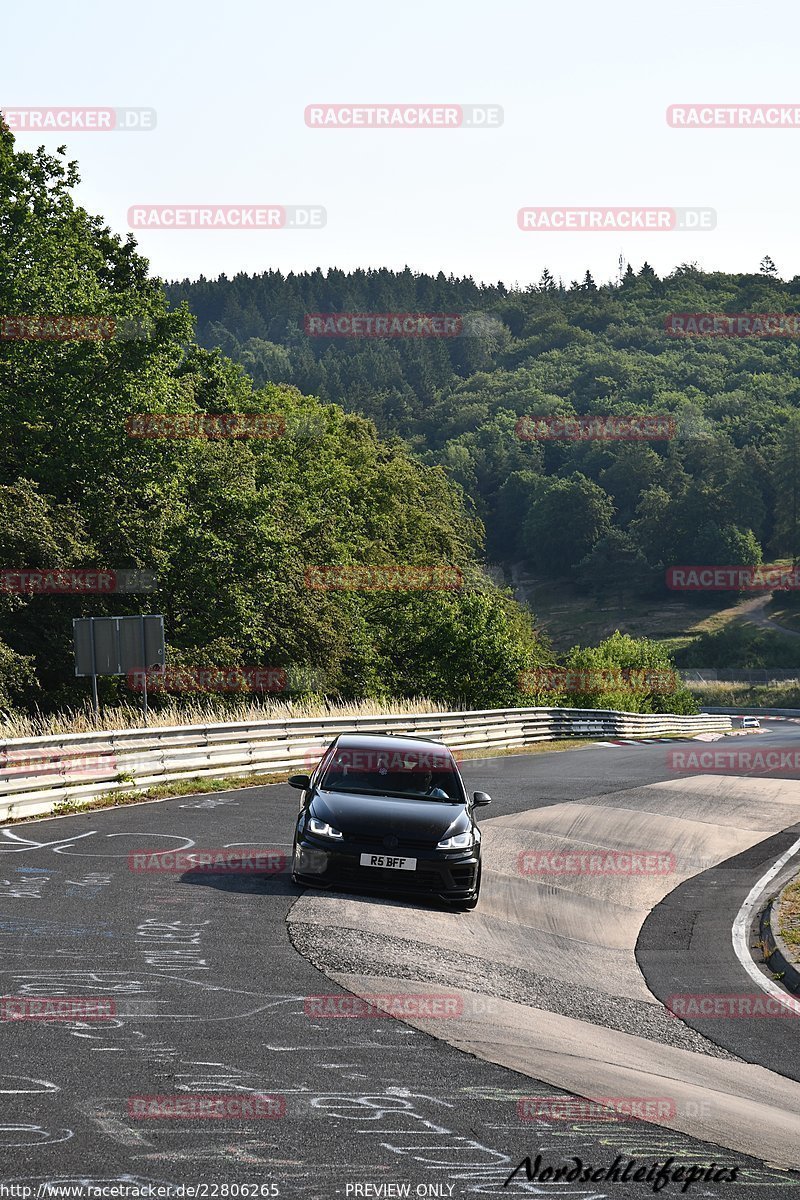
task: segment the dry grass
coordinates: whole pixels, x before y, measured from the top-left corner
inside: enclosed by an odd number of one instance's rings
[[[633,637],[646,637],[663,644],[671,654],[683,649],[705,632],[712,633],[737,617],[740,601],[726,594],[698,597],[691,593],[661,598],[626,596],[621,600],[612,596],[598,601],[582,592],[566,579],[555,582],[522,577],[516,596],[526,599],[535,616],[537,624],[547,635],[558,653],[564,652],[576,644],[592,646],[607,638],[617,629]]]
[[[756,596],[755,592],[742,595],[731,593],[703,594],[687,592],[657,598],[629,595],[618,597],[610,596],[597,600],[583,593],[569,580],[548,580],[527,575],[523,569],[516,592],[518,599],[527,601],[535,616],[538,625],[547,635],[559,654],[578,644],[593,647],[617,630],[634,637],[647,637],[657,642],[672,656],[686,649],[703,635],[717,633],[732,622],[749,620],[744,606]],[[790,630],[800,631],[800,612],[786,609],[778,602],[772,601],[767,615]],[[775,565],[790,567],[789,562],[776,560]]]
[[[791,708],[800,709],[800,683],[789,681],[765,684],[751,683],[730,683],[710,681],[704,683],[687,683],[688,688],[702,706],[736,707]]]
[[[770,620],[788,630],[796,633],[800,631],[800,613],[797,609],[787,608],[774,600],[767,607],[765,614]]]
[[[425,699],[407,700],[339,702],[313,701],[257,702],[245,700],[222,705],[211,699],[192,701],[150,709],[148,724],[150,728],[197,725],[225,722],[249,722],[272,719],[360,716],[402,714],[421,714],[442,711],[442,706]],[[48,715],[4,714],[0,720],[0,739],[138,728],[144,725],[142,708],[132,705],[119,705],[105,708],[97,719],[90,706]]]
[[[800,955],[800,879],[784,890],[781,901],[778,921],[780,934],[785,943],[794,950],[796,960]]]

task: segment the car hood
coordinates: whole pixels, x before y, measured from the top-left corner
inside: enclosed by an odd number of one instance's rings
[[[440,839],[447,833],[463,831],[470,827],[469,817],[463,803],[446,803],[433,800],[414,800],[358,795],[333,791],[317,792],[313,800],[310,811],[313,816],[328,823],[346,835],[389,836]]]

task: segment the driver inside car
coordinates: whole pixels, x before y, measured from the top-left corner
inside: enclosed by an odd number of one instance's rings
[[[428,768],[421,770],[419,762],[415,759],[406,759],[403,764],[404,771],[401,777],[400,787],[404,790],[435,799],[449,800],[448,793],[438,786],[438,781],[434,776],[432,771]]]

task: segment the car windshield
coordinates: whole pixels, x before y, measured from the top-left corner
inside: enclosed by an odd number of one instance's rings
[[[336,750],[327,765],[320,785],[323,790],[369,794],[380,796],[401,796],[415,799],[459,802],[463,800],[463,795],[450,753],[443,748],[400,750],[396,748],[384,748],[350,746]]]

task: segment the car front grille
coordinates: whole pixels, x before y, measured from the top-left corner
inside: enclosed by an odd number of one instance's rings
[[[458,889],[468,890],[474,888],[476,866],[472,863],[467,863],[462,865],[455,865],[450,868],[450,873],[453,880],[453,886]]]
[[[386,887],[400,891],[409,890],[419,890],[437,892],[442,891],[446,884],[439,872],[428,870],[405,871],[388,868],[370,868],[346,865],[338,867],[332,878],[343,883],[353,884],[367,888],[372,886]]]
[[[393,853],[403,854],[406,849],[420,849],[435,850],[438,839],[437,835],[433,835],[427,838],[411,838],[405,837],[397,839],[397,845],[386,846],[387,839],[392,835],[359,835],[357,841],[367,847],[373,847]]]
[[[475,885],[476,867],[475,863],[454,864],[442,863],[442,870],[419,868],[413,871],[405,871],[388,868],[363,867],[358,864],[339,862],[328,874],[328,882],[367,888],[375,888],[399,891],[410,891],[440,893],[452,891],[471,892]]]

